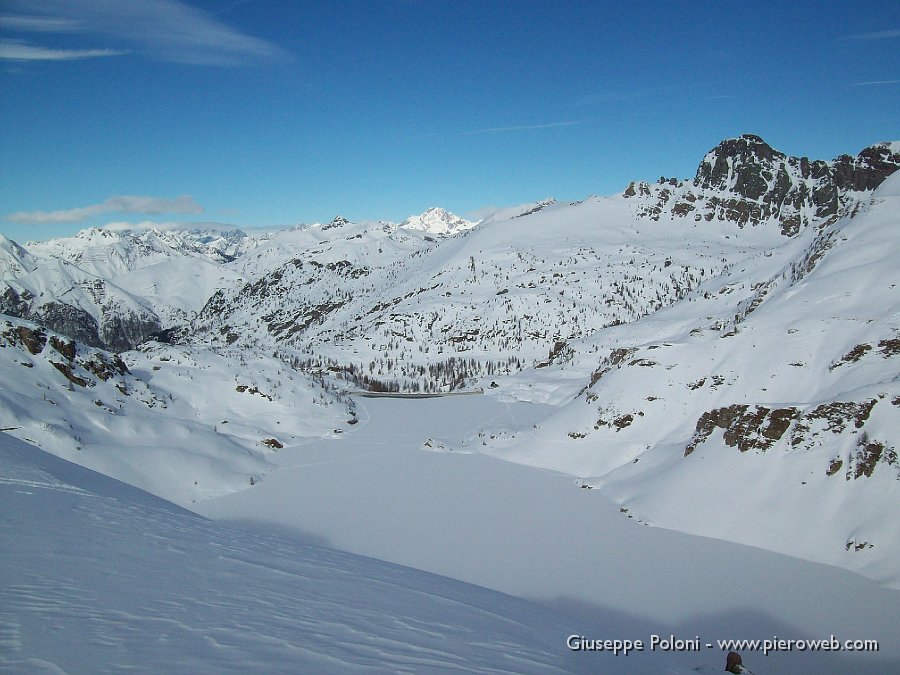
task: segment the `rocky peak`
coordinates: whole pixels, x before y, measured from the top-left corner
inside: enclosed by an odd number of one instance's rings
[[[770,222],[778,225],[785,236],[794,236],[805,226],[854,211],[866,193],[875,189],[900,166],[900,143],[880,143],[864,149],[856,156],[842,155],[831,161],[789,156],[773,148],[757,135],[747,134],[722,141],[704,156],[691,183],[661,180],[657,187],[643,182],[630,184],[622,196],[638,199],[637,214],[657,221],[664,215],[674,218],[690,217],[697,221],[731,221],[742,227]]]
[[[341,215],[338,215],[333,218],[331,222],[325,225],[320,229],[325,230],[340,227],[350,223],[350,221]]]
[[[729,189],[747,198],[757,199],[764,194],[778,165],[783,164],[786,159],[785,155],[775,150],[756,135],[746,134],[734,139],[724,140],[706,155],[699,165],[693,184],[699,188],[722,190]]]
[[[102,228],[96,226],[92,226],[79,231],[74,237],[77,239],[88,241],[105,240],[105,239],[114,240],[119,239],[120,235],[114,230]]]
[[[728,190],[748,199],[777,199],[783,197],[789,182],[796,188],[799,181],[819,182],[820,192],[829,194],[844,191],[872,191],[900,166],[900,144],[881,143],[865,148],[855,157],[844,154],[829,162],[801,157],[790,157],[774,149],[758,136],[747,134],[734,139],[724,140],[706,155],[699,165],[693,184],[701,189]]]
[[[841,155],[831,163],[831,169],[832,179],[839,188],[848,190],[865,191],[873,190],[881,184],[886,178],[897,170],[900,165],[900,142],[883,142],[865,148],[854,158],[847,155]]]

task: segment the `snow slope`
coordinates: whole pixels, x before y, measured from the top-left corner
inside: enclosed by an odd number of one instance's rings
[[[569,367],[581,369],[590,362],[593,372],[576,397],[535,430],[520,430],[489,440],[487,451],[505,459],[550,468],[583,477],[645,523],[721,538],[846,567],[899,587],[900,523],[887,515],[900,503],[900,468],[895,444],[900,424],[900,379],[897,368],[900,306],[896,229],[900,174],[895,174],[875,193],[875,202],[864,212],[803,233],[780,249],[762,250],[702,285],[686,301],[596,336],[596,356],[581,348]],[[518,376],[517,394],[523,397],[536,382],[528,371]]]
[[[349,428],[349,407],[309,379],[273,357],[259,354],[215,353],[188,347],[149,343],[141,350],[118,356],[71,341],[27,322],[9,318],[0,321],[0,428],[58,455],[182,504],[245,488],[264,478],[280,445]]]
[[[573,630],[560,615],[509,596],[375,560],[218,525],[129,486],[47,454],[5,434],[0,434],[0,540],[0,673],[95,673],[100,672],[177,673],[302,673],[399,672],[544,673],[590,672],[590,661],[566,649],[565,638]],[[628,672],[651,672],[646,659],[628,658]]]

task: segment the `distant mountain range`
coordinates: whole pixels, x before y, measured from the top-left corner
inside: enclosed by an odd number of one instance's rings
[[[703,157],[693,179],[660,178],[657,183],[633,182],[620,194],[565,204],[548,199],[497,212],[474,224],[436,207],[401,223],[332,221],[259,236],[228,232],[86,230],[71,238],[21,245],[0,236],[0,311],[7,316],[4,358],[22,362],[7,369],[4,405],[35,390],[34,374],[42,372],[41,393],[83,386],[85,363],[52,355],[51,335],[81,353],[121,352],[130,372],[115,375],[129,392],[150,386],[156,401],[178,396],[178,383],[154,371],[170,369],[162,356],[205,365],[225,379],[289,405],[263,381],[245,382],[248,355],[263,359],[272,379],[321,392],[331,406],[323,428],[352,428],[352,406],[338,390],[450,391],[471,388],[559,406],[541,428],[507,429],[471,441],[470,449],[570,473],[617,500],[625,516],[650,524],[736,541],[842,566],[900,586],[900,525],[894,517],[900,485],[896,440],[900,431],[900,300],[896,227],[900,206],[900,142],[883,143],[828,161],[785,156],[752,134],[723,141]],[[24,416],[22,435],[71,455],[77,433],[65,427],[85,406],[95,417],[115,394],[110,390],[98,400],[53,394],[56,422],[44,429],[39,409],[7,415],[8,427]],[[262,422],[235,442],[259,449],[253,468],[243,464],[220,480],[227,490],[265,472],[263,440],[280,438]],[[183,397],[202,409],[200,389],[185,378]],[[28,332],[43,334],[46,345],[35,355],[22,337]],[[174,424],[191,417],[153,411]],[[219,414],[200,414],[206,432]]]

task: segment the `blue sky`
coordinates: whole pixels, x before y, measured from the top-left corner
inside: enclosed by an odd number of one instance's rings
[[[359,0],[286,1],[266,0],[1,0],[0,13],[0,233],[18,241],[44,239],[111,223],[222,223],[246,228],[282,226],[329,220],[338,213],[353,219],[399,220],[436,205],[471,218],[483,209],[554,197],[567,201],[622,191],[630,180],[692,176],[702,155],[724,138],[755,132],[783,152],[826,160],[882,140],[900,140],[900,2],[630,2]]]

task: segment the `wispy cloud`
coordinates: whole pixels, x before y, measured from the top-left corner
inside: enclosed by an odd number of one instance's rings
[[[892,29],[849,35],[843,37],[842,40],[876,40],[900,38],[900,29]]]
[[[462,135],[472,135],[509,132],[525,131],[564,127],[575,126],[583,123],[576,121],[566,121],[560,122],[530,125],[519,125],[505,126],[485,128],[463,132]]]
[[[0,59],[19,61],[63,61],[115,56],[125,54],[126,52],[108,49],[54,49],[31,45],[16,41],[0,40]]]
[[[849,85],[854,87],[864,86],[887,85],[896,84],[900,84],[900,79],[895,79],[891,80],[869,81],[853,83]]]
[[[86,49],[68,44],[62,46],[32,45],[20,40],[10,42],[19,47],[0,53],[0,58],[23,60],[46,60],[51,53],[81,53],[76,58],[134,53],[157,60],[204,65],[231,66],[255,62],[291,59],[288,52],[272,42],[253,36],[225,23],[211,14],[178,0],[47,0],[37,3],[27,0],[5,0],[6,9],[11,12],[0,17],[0,25],[5,31],[45,35],[45,41],[51,34],[65,34],[67,38],[87,36],[93,41],[103,40],[109,44],[102,49]]]
[[[77,31],[81,29],[80,23],[74,20],[69,19],[40,16],[18,15],[12,15],[2,14],[0,18],[0,29],[10,31],[39,32],[55,32],[60,33]]]
[[[116,196],[108,198],[103,203],[69,209],[52,211],[18,212],[7,215],[5,219],[11,222],[30,225],[76,223],[106,213],[134,213],[154,215],[167,213],[182,214],[202,214],[204,209],[189,196],[184,195],[173,199],[167,199],[144,196]]]

